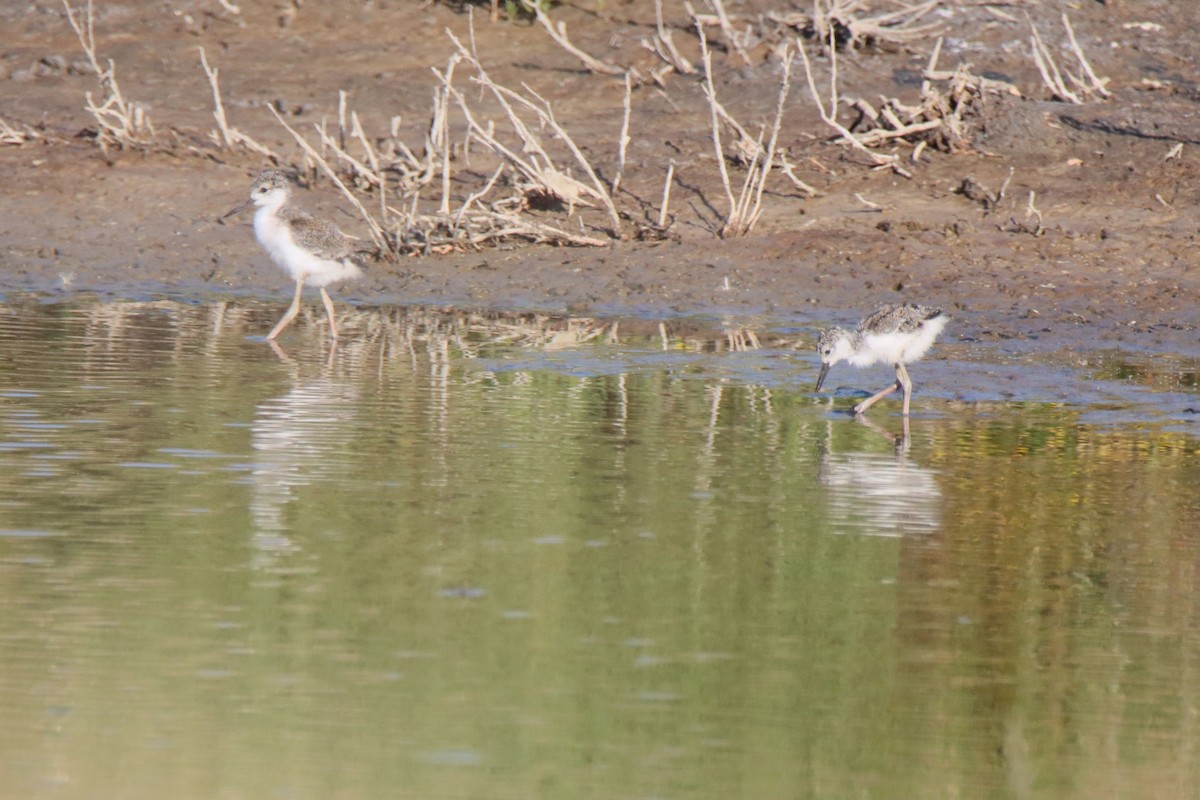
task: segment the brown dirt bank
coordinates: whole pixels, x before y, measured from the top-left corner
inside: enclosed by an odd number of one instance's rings
[[[1048,101],[1024,46],[1029,28],[978,5],[946,3],[944,64],[968,61],[1021,87],[1024,99],[992,99],[980,112],[977,148],[966,154],[927,153],[910,178],[871,169],[861,156],[829,139],[804,88],[794,84],[781,143],[820,196],[807,197],[778,175],[769,182],[763,217],[751,236],[722,240],[713,233],[727,204],[717,176],[704,103],[694,79],[673,75],[664,90],[644,86],[635,93],[629,164],[620,205],[634,220],[656,208],[668,159],[677,162],[671,241],[624,241],[607,248],[510,247],[377,263],[365,280],[336,294],[363,304],[413,302],[619,314],[728,314],[786,325],[850,318],[883,301],[919,300],[953,309],[958,337],[1035,339],[1050,348],[1125,345],[1191,354],[1200,351],[1196,256],[1200,124],[1199,9],[1180,3],[1102,3],[1091,0],[1071,9],[1076,35],[1115,91],[1110,101],[1080,106]],[[219,67],[232,122],[281,153],[299,153],[261,106],[280,98],[301,127],[337,111],[337,90],[346,88],[369,129],[386,130],[389,117],[402,114],[416,137],[428,114],[429,66],[445,64],[445,27],[465,34],[465,16],[442,4],[304,4],[282,25],[270,9],[229,17],[214,3],[131,3],[97,9],[97,38],[102,55],[115,59],[124,91],[146,103],[165,144],[105,158],[85,136],[84,91],[96,91],[95,77],[71,68],[79,47],[55,3],[37,3],[33,15],[0,8],[6,38],[0,56],[0,118],[37,129],[39,140],[0,148],[0,287],[5,292],[101,291],[119,294],[165,293],[200,297],[246,292],[287,299],[287,281],[255,246],[246,219],[221,227],[215,217],[240,200],[261,158],[208,146],[212,101],[194,49],[202,44]],[[534,26],[478,21],[481,54],[499,81],[534,85],[603,171],[613,169],[623,87],[616,79],[589,74]],[[652,3],[609,3],[557,8],[576,42],[600,58],[646,69],[651,57],[637,42],[654,28]],[[764,45],[749,67],[721,51],[718,92],[736,118],[757,123],[772,114],[778,75]],[[842,67],[843,92],[911,96],[916,90],[904,76],[928,60],[928,47],[849,53]],[[327,183],[299,198],[358,235],[363,227]],[[1013,178],[1000,205],[989,209],[960,188],[969,176],[995,193],[1011,170]],[[1057,24],[1058,8],[1027,8],[1044,32]],[[1043,222],[1037,234],[1026,211],[1031,191]],[[787,4],[745,3],[739,11]]]

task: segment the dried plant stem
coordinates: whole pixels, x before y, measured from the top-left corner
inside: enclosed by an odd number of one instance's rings
[[[327,148],[340,159],[349,165],[353,174],[361,177],[373,186],[381,186],[384,182],[382,174],[348,153],[339,143],[334,141],[326,129],[322,126],[316,126],[317,131],[323,147]]]
[[[209,65],[204,47],[198,47],[202,67],[209,82],[212,92],[214,104],[214,114],[223,143],[226,148],[232,148],[234,144],[233,136],[228,126],[220,92],[218,79],[219,71]]]
[[[347,92],[344,90],[339,90],[338,95],[338,147],[344,151],[346,147],[347,119]]]
[[[485,196],[492,188],[507,168],[507,164],[501,164],[495,171],[482,189],[469,195],[455,217],[454,222],[454,228],[460,227],[463,219],[473,203]]]
[[[1075,104],[1082,104],[1084,101],[1067,87],[1057,64],[1027,13],[1026,18],[1030,25],[1031,33],[1030,41],[1033,57],[1044,83],[1054,95],[1062,99]]]
[[[780,171],[792,181],[793,185],[797,188],[813,197],[818,196],[820,192],[797,176],[794,171],[795,166],[788,162],[785,152],[781,152],[779,156],[780,164]]]
[[[537,21],[558,45],[577,58],[591,71],[600,74],[616,76],[626,74],[626,70],[616,65],[599,60],[572,44],[567,36],[565,23],[560,21],[556,26],[541,8],[540,2],[536,0],[520,0],[521,4],[529,11],[534,13]]]
[[[1097,76],[1078,43],[1067,15],[1063,12],[1061,19],[1066,32],[1070,48],[1083,72],[1086,80],[1060,68],[1042,39],[1031,18],[1026,13],[1026,19],[1031,31],[1030,41],[1033,58],[1045,85],[1056,98],[1076,104],[1082,104],[1097,97],[1107,98],[1112,94],[1107,88],[1108,79],[1102,79]],[[1068,87],[1067,80],[1073,85],[1074,89]]]
[[[110,143],[122,148],[147,144],[154,139],[155,133],[152,124],[139,105],[126,100],[117,82],[114,62],[109,58],[106,69],[100,63],[95,48],[93,2],[88,0],[83,16],[69,5],[68,0],[63,0],[68,22],[76,34],[82,47],[106,94],[103,102],[97,106],[90,92],[86,93],[87,108],[99,125],[98,141],[103,149]]]
[[[447,29],[447,34],[455,45],[460,55],[476,72],[472,80],[490,91],[501,107],[521,142],[524,157],[500,142],[491,131],[478,123],[461,93],[451,85],[446,76],[433,70],[454,98],[476,137],[490,148],[508,160],[523,174],[553,196],[561,198],[570,205],[581,201],[585,194],[600,201],[608,213],[614,236],[620,237],[621,221],[609,191],[599,179],[591,165],[569,134],[556,120],[550,103],[523,83],[523,88],[533,99],[498,84],[491,79],[473,50],[469,50]],[[589,185],[577,180],[556,167],[538,137],[518,114],[514,104],[534,113],[542,127],[550,129],[558,140],[570,151],[576,163],[588,177]]]
[[[725,10],[722,0],[709,0],[715,11],[719,25],[728,42],[735,50],[742,59],[746,65],[751,65],[752,61],[745,49],[742,45],[735,31]]]
[[[1067,14],[1063,12],[1061,18],[1072,49],[1080,65],[1090,82],[1090,91],[1105,97],[1111,96],[1111,92],[1107,91],[1106,85],[1109,79],[1102,79],[1097,76],[1079,45]]]
[[[222,100],[219,84],[219,69],[209,65],[204,47],[198,47],[202,67],[209,82],[213,97],[214,107],[213,114],[218,126],[218,131],[213,132],[215,140],[218,133],[221,145],[228,149],[241,146],[267,157],[277,164],[282,160],[276,154],[236,128],[231,128],[228,124]]]
[[[656,33],[647,45],[652,50],[673,69],[680,74],[686,75],[695,73],[695,67],[689,60],[680,54],[673,41],[672,32],[665,27],[662,9],[662,0],[655,0],[656,26]]]
[[[555,118],[550,103],[536,94],[527,84],[522,84],[526,91],[535,96],[543,105],[539,108],[519,94],[498,86],[501,91],[509,93],[512,98],[522,103],[539,115],[544,123],[548,125],[558,137],[568,148],[581,168],[588,176],[595,190],[595,195],[604,205],[609,214],[614,233],[619,236],[621,229],[621,220],[611,196],[597,175],[586,157],[566,131],[559,124]]]
[[[669,207],[671,187],[673,182],[673,176],[675,168],[675,162],[672,160],[669,164],[663,188],[661,205],[657,224],[660,229],[666,230],[669,213]]]
[[[829,108],[827,109],[817,88],[811,65],[803,41],[797,37],[797,46],[805,67],[806,77],[812,98],[823,121],[837,132],[845,142],[861,152],[869,158],[878,166],[886,166],[909,178],[909,173],[899,166],[896,156],[876,153],[868,147],[836,119],[838,97],[837,84],[837,56],[836,49],[831,38],[829,53],[831,67]],[[830,36],[834,35],[831,29]]]
[[[746,185],[753,193],[753,205],[747,210],[748,195],[744,192],[739,202],[739,210],[735,220],[741,234],[749,233],[757,221],[761,213],[762,198],[767,178],[775,158],[776,148],[786,101],[789,92],[791,67],[794,59],[794,53],[789,48],[784,51],[782,64],[783,74],[777,101],[776,111],[766,152],[757,171],[751,169],[749,177],[754,178]]]
[[[438,125],[436,140],[440,148],[442,158],[441,185],[442,190],[440,212],[448,215],[450,211],[450,190],[451,184],[449,118],[447,111],[449,104],[449,93],[453,80],[453,75],[455,68],[461,59],[458,54],[454,54],[448,61],[444,78],[444,89],[440,96],[438,106],[435,115],[435,120]]]
[[[1009,172],[1001,185],[994,198],[993,206],[998,206],[1003,200],[1015,173],[1015,166],[1010,166]]]
[[[713,82],[711,57],[704,33],[702,24],[696,20],[702,51],[702,61],[705,77],[704,89],[710,108],[711,137],[713,142],[716,159],[722,183],[731,212],[735,206],[736,202],[731,186],[720,136],[719,118],[715,87]]]
[[[1026,219],[1032,217],[1036,217],[1036,225],[1035,234],[1041,233],[1043,226],[1043,214],[1035,207],[1035,192],[1031,190],[1029,193],[1026,214]]]
[[[625,76],[625,91],[623,103],[623,121],[619,137],[618,162],[612,183],[611,194],[617,196],[625,164],[627,147],[630,141],[629,131],[632,103],[632,80],[628,72]]]
[[[360,120],[356,112],[351,111],[351,135],[358,140],[364,151],[364,154],[370,164],[372,171],[376,174],[382,176],[379,158],[366,136]]]
[[[838,44],[839,35],[845,46],[853,48],[869,41],[903,44],[928,35],[938,28],[937,24],[918,24],[919,20],[943,4],[941,0],[926,0],[920,3],[896,2],[897,9],[870,17],[861,15],[868,4],[862,0],[814,0],[812,13],[794,12],[785,13],[769,12],[766,18],[801,31],[832,48]]]
[[[794,56],[790,49],[785,50],[783,58],[783,74],[768,146],[763,148],[763,133],[754,139],[725,110],[717,99],[712,73],[711,55],[708,49],[701,23],[696,20],[700,37],[705,78],[704,90],[710,109],[711,134],[720,173],[730,210],[718,234],[723,237],[745,235],[751,231],[761,213],[765,183],[776,157],[776,148],[785,102],[789,91],[791,66]],[[750,160],[739,194],[735,197],[730,180],[720,136],[720,120],[728,122],[739,134],[739,149]]]
[[[0,145],[19,145],[44,138],[41,134],[29,127],[24,125],[18,126],[11,123],[0,117]]]
[[[753,154],[754,148],[754,139],[746,129],[727,111],[722,103],[714,98],[711,101],[717,114],[721,120],[737,133],[739,140],[736,148],[744,152],[749,155]]]
[[[930,78],[930,74],[935,72],[943,45],[944,37],[939,36],[937,39],[924,73],[921,87],[922,95],[928,94],[931,89]]]

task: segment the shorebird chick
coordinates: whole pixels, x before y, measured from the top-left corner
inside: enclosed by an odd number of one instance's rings
[[[255,237],[275,263],[289,274],[297,282],[292,304],[266,338],[270,341],[275,339],[298,313],[304,285],[318,287],[327,314],[331,336],[336,340],[338,333],[332,301],[325,287],[344,280],[359,277],[362,273],[362,264],[357,260],[352,238],[343,233],[331,222],[317,218],[290,205],[291,187],[286,174],[280,170],[266,169],[259,173],[251,186],[249,199],[223,216],[222,220],[237,214],[252,204],[258,207],[254,219]]]
[[[902,413],[906,418],[909,414],[912,385],[905,366],[919,359],[927,352],[950,319],[941,309],[912,304],[890,305],[880,307],[860,322],[855,331],[834,327],[821,332],[817,348],[822,364],[816,387],[818,393],[832,365],[844,360],[855,366],[866,366],[883,361],[895,366],[897,382],[858,404],[853,408],[855,415],[861,415],[879,400],[898,389],[903,391]]]

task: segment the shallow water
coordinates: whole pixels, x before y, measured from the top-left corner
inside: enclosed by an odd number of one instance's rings
[[[889,400],[862,423],[843,413],[855,392],[815,398],[811,356],[774,345],[792,335],[688,324],[403,311],[349,312],[342,343],[331,353],[318,316],[302,317],[277,350],[260,341],[279,309],[236,304],[96,303],[0,304],[0,798],[411,798],[1200,797],[1200,444],[1195,360],[1142,354],[1067,353],[1045,368],[1001,347],[948,340],[912,371],[918,387],[908,440]],[[887,372],[841,370],[830,384],[878,389]]]

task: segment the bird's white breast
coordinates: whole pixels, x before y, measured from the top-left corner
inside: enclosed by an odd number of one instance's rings
[[[272,207],[262,207],[255,213],[254,224],[256,238],[273,260],[296,280],[304,279],[309,285],[322,286],[336,280],[356,274],[357,270],[348,271],[344,264],[323,259],[301,248],[296,244],[286,221],[280,218]]]

